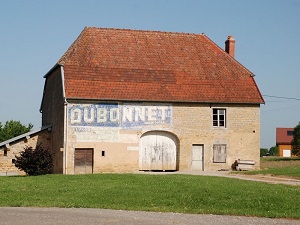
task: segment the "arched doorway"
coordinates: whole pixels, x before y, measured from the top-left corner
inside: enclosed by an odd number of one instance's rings
[[[139,146],[139,170],[163,171],[172,171],[177,170],[177,153],[178,143],[177,139],[175,135],[171,133],[163,131],[151,131],[144,133],[140,139]]]

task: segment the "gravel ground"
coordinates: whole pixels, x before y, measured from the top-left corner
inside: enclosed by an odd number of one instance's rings
[[[96,224],[101,225],[167,225],[229,225],[239,225],[243,224],[248,225],[261,225],[268,224],[281,225],[285,224],[292,225],[300,224],[300,220],[275,219],[267,218],[233,216],[188,214],[168,213],[143,212],[137,211],[108,210],[104,209],[96,209],[48,208],[8,208],[4,207],[0,209],[0,225],[48,225],[52,224],[59,225],[76,225],[87,224],[92,225]]]

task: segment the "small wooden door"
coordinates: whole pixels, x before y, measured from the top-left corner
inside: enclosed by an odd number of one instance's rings
[[[149,132],[142,136],[140,141],[139,150],[139,170],[158,170],[156,171],[172,170],[170,171],[176,170],[177,160],[177,142],[175,136],[170,133],[161,131],[152,131],[154,132]]]
[[[92,174],[93,172],[93,149],[75,149],[74,164],[74,173],[77,174]]]
[[[203,165],[203,145],[192,145],[192,171],[202,171],[204,170]]]

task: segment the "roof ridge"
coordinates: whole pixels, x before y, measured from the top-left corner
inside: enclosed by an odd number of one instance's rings
[[[84,30],[87,29],[106,30],[121,31],[131,31],[136,32],[153,33],[171,34],[174,34],[179,35],[177,34],[188,35],[205,36],[205,34],[204,33],[198,34],[200,33],[185,32],[169,31],[151,30],[134,29],[126,28],[112,28],[92,27],[86,26],[84,29]]]

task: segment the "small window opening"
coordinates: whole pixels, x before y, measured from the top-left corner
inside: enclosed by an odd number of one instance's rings
[[[7,148],[5,148],[4,151],[4,156],[7,156]]]
[[[102,151],[102,154],[101,154],[103,158],[105,155],[105,151]]]
[[[226,125],[226,110],[224,109],[213,109],[213,126],[216,127],[225,127]]]

